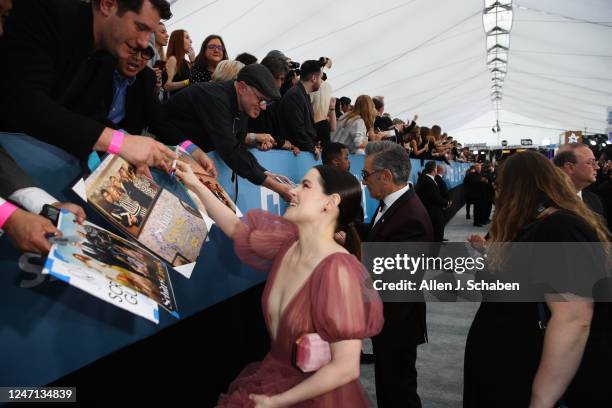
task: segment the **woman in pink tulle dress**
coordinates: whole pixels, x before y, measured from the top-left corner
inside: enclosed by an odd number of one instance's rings
[[[330,166],[316,166],[305,175],[299,186],[292,190],[292,202],[282,218],[260,210],[249,211],[242,221],[200,184],[188,167],[178,162],[177,176],[200,197],[210,215],[224,232],[235,241],[235,251],[241,260],[252,267],[269,272],[262,300],[262,306],[268,330],[272,339],[270,352],[262,362],[248,365],[217,402],[219,407],[360,407],[369,406],[368,400],[359,381],[361,339],[376,335],[383,327],[382,305],[365,269],[358,259],[360,243],[352,222],[360,215],[361,189],[359,182],[349,173]],[[293,365],[293,350],[296,340],[305,333],[317,333],[324,340],[330,343],[331,361],[316,371],[305,374]],[[339,231],[345,231],[345,248],[335,242],[334,234]]]

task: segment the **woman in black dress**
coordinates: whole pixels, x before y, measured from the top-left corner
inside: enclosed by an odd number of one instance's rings
[[[192,41],[186,30],[176,30],[171,33],[168,48],[166,65],[167,79],[163,86],[164,88],[171,96],[185,88],[189,85],[190,68],[190,64],[184,56],[193,54]]]
[[[483,300],[470,329],[466,346],[464,372],[464,407],[556,407],[560,400],[569,407],[612,407],[612,381],[609,373],[612,366],[612,342],[610,338],[610,325],[612,321],[608,303],[592,302],[592,292],[567,285],[554,291],[544,290],[543,302],[487,302],[491,295],[483,292]],[[573,242],[572,247],[593,243],[610,241],[610,234],[600,221],[581,201],[568,178],[541,154],[534,152],[516,153],[502,163],[497,186],[496,211],[492,222],[488,244],[511,242],[553,242],[559,247]],[[567,261],[567,266],[555,271],[555,277],[567,282],[577,282],[576,277],[585,278],[597,271],[606,272],[605,252],[587,251],[583,255]],[[539,270],[538,244],[533,244],[532,257],[524,252],[518,257],[504,257],[504,252],[491,253],[488,259],[502,271],[511,265],[513,271],[528,270],[531,276]],[[550,316],[545,330],[540,329],[541,314]],[[555,296],[561,296],[569,301],[551,301]]]

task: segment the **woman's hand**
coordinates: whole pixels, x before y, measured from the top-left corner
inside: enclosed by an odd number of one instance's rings
[[[217,170],[212,159],[202,150],[202,149],[198,148],[192,153],[192,157],[203,167],[205,171],[207,171],[210,176],[216,179],[218,175]]]
[[[196,54],[194,50],[193,47],[190,47],[187,51],[188,56],[191,63],[192,61],[192,64],[195,60],[196,56]]]
[[[336,100],[336,98],[335,97],[331,97],[330,100],[329,110],[335,112]]]
[[[486,242],[485,238],[479,235],[470,235],[467,240],[468,240],[473,248],[478,251],[482,253],[485,249],[485,246]]]
[[[193,172],[191,166],[181,161],[176,161],[176,167],[175,174],[180,181],[190,190],[194,190],[201,184],[197,176]]]
[[[250,394],[249,396],[250,400],[254,402],[255,404],[255,408],[279,408],[282,406],[279,404],[277,404],[273,397],[272,397],[265,395]]]

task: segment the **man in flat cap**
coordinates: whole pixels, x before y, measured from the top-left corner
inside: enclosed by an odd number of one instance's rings
[[[190,86],[171,98],[166,105],[169,126],[179,130],[165,135],[165,129],[151,130],[166,142],[180,143],[187,138],[206,152],[216,150],[227,165],[238,175],[257,185],[262,185],[276,192],[289,202],[291,198],[289,194],[290,186],[279,181],[258,163],[257,159],[250,153],[244,143],[247,131],[248,118],[257,118],[261,111],[266,109],[268,104],[281,98],[273,77],[268,69],[260,64],[251,64],[243,68],[239,73],[236,81],[199,83]]]

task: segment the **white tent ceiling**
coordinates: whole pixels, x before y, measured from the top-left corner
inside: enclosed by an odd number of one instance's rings
[[[386,110],[394,117],[409,118],[417,112],[423,125],[439,124],[451,134],[469,135],[470,122],[495,119],[494,107],[491,101],[491,75],[487,68],[485,38],[482,20],[484,0],[344,0],[340,1],[242,0],[177,0],[172,7],[174,17],[166,23],[169,31],[181,28],[189,31],[197,51],[201,42],[208,34],[215,33],[223,36],[231,59],[240,52],[249,52],[261,58],[270,50],[279,49],[296,61],[328,56],[335,62],[328,75],[336,96],[385,95]],[[514,0],[514,16],[500,119],[504,135],[518,136],[527,126],[504,126],[504,122],[516,123],[517,117],[533,128],[573,129],[604,133],[606,106],[612,106],[612,0]],[[490,133],[491,121],[487,131],[478,132],[477,136],[494,145],[497,136]]]

